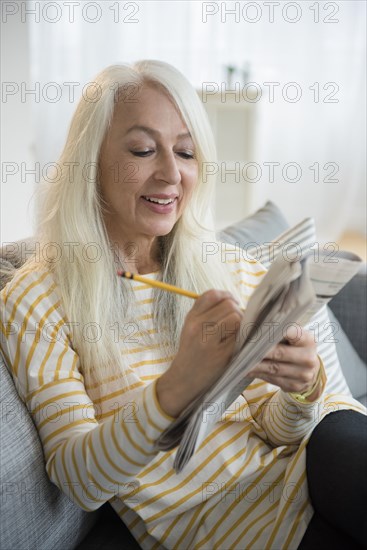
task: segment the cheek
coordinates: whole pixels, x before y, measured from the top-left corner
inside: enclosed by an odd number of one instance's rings
[[[141,180],[144,176],[141,168],[136,162],[130,161],[119,165],[119,170],[118,179],[120,184],[128,191],[133,192],[133,190],[139,188]]]
[[[141,182],[143,175],[141,170],[137,163],[129,161],[123,162],[119,162],[115,161],[114,163],[105,164],[101,166],[101,185],[102,193],[105,198],[117,198],[122,196],[122,195],[128,198],[128,196],[134,197],[141,186]]]
[[[197,171],[192,171],[189,176],[187,175],[184,186],[183,200],[181,201],[180,210],[180,214],[185,209],[190,202],[191,202],[194,191],[197,185],[197,181],[198,175]]]
[[[102,195],[107,201],[115,196],[116,192],[118,188],[118,183],[116,179],[115,170],[115,165],[111,162],[105,161],[100,164],[100,175],[101,189]]]
[[[198,176],[199,176],[197,168],[194,168],[188,173],[186,181],[186,193],[190,198],[197,184],[198,180]]]

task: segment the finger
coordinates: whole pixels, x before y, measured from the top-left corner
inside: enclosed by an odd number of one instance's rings
[[[264,359],[278,362],[283,363],[292,363],[298,365],[303,365],[307,367],[312,368],[314,365],[317,357],[316,348],[301,346],[303,347],[298,347],[291,345],[282,344],[278,344],[271,349],[266,355]]]
[[[264,374],[263,376],[258,376],[256,377],[272,385],[276,386],[280,388],[285,392],[290,393],[288,392],[302,393],[308,390],[313,384],[306,385],[302,383],[298,380],[290,379],[279,376],[272,375],[268,375]]]
[[[238,332],[239,332],[242,314],[236,310],[230,308],[227,313],[222,311],[219,312],[218,316],[211,316],[210,320],[206,319],[201,321],[201,328],[204,341],[207,341],[208,337],[220,342],[228,342],[228,340],[232,340],[239,337]]]
[[[302,347],[313,344],[315,344],[314,339],[312,333],[308,331],[299,325],[297,324],[291,324],[286,330],[284,336],[285,341],[289,343],[291,346]]]
[[[249,374],[250,377],[262,380],[270,384],[277,386],[281,388],[285,391],[298,391],[298,387],[299,383],[297,379],[286,378],[280,374],[279,375],[280,371],[277,365],[272,365],[270,368],[260,363],[256,368],[252,370]]]
[[[211,289],[203,293],[196,301],[192,309],[193,310],[200,314],[208,311],[216,306],[224,300],[229,299],[238,304],[240,304],[236,298],[233,294],[228,291],[217,290],[215,289]]]
[[[228,316],[234,314],[239,318],[243,318],[243,311],[239,308],[238,304],[229,298],[226,298],[219,303],[207,310],[198,314],[199,317],[206,320],[217,321],[219,322],[223,320]]]
[[[284,383],[295,384],[300,388],[310,387],[317,375],[318,370],[314,365],[312,368],[308,368],[290,363],[281,363],[274,361],[264,360],[255,367],[251,372],[251,376],[255,376],[259,378],[266,379],[274,384],[276,380],[282,380]]]
[[[235,311],[231,311],[226,317],[222,318],[219,323],[220,331],[220,341],[225,342],[229,340],[238,339],[238,333],[240,328],[240,324],[242,313]]]
[[[210,320],[219,323],[224,322],[227,318],[232,316],[236,317],[236,320],[239,321],[242,319],[243,313],[236,302],[235,302],[230,298],[226,298],[218,303],[209,310],[205,312],[205,319],[208,319],[210,316]]]

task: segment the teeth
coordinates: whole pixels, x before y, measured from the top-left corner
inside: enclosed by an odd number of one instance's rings
[[[175,201],[173,200],[175,199],[164,199],[150,198],[146,196],[144,198],[149,201],[152,202],[160,204],[165,204],[163,205],[169,204]]]

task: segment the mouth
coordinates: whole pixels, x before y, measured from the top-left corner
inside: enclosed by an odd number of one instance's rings
[[[177,200],[179,199],[177,195],[167,196],[148,195],[150,196],[141,196],[141,198],[149,209],[157,213],[170,213],[175,209]]]
[[[147,200],[145,201],[153,202],[156,204],[171,204],[175,201],[177,197],[166,199],[159,199],[155,197],[151,197],[145,196],[143,194],[143,199]]]
[[[157,204],[170,204],[175,201],[174,200],[178,198],[178,194],[169,194],[171,195],[164,194],[153,194],[151,195],[143,196],[144,199]]]

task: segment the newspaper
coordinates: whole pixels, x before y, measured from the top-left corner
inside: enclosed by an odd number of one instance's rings
[[[278,255],[270,267],[260,284],[251,295],[241,321],[238,341],[229,366],[223,374],[210,389],[199,395],[161,435],[156,443],[156,450],[166,451],[178,447],[173,466],[178,474],[188,462],[195,451],[211,431],[216,423],[220,421],[223,413],[254,379],[247,375],[264,357],[271,348],[283,339],[286,327],[293,323],[300,327],[309,321],[316,312],[336,295],[341,289],[358,271],[362,260],[353,253],[343,251],[334,253],[332,258],[327,253],[315,255],[310,250],[294,261],[283,258],[282,254]],[[261,328],[272,326],[272,337],[269,339],[269,331]]]

